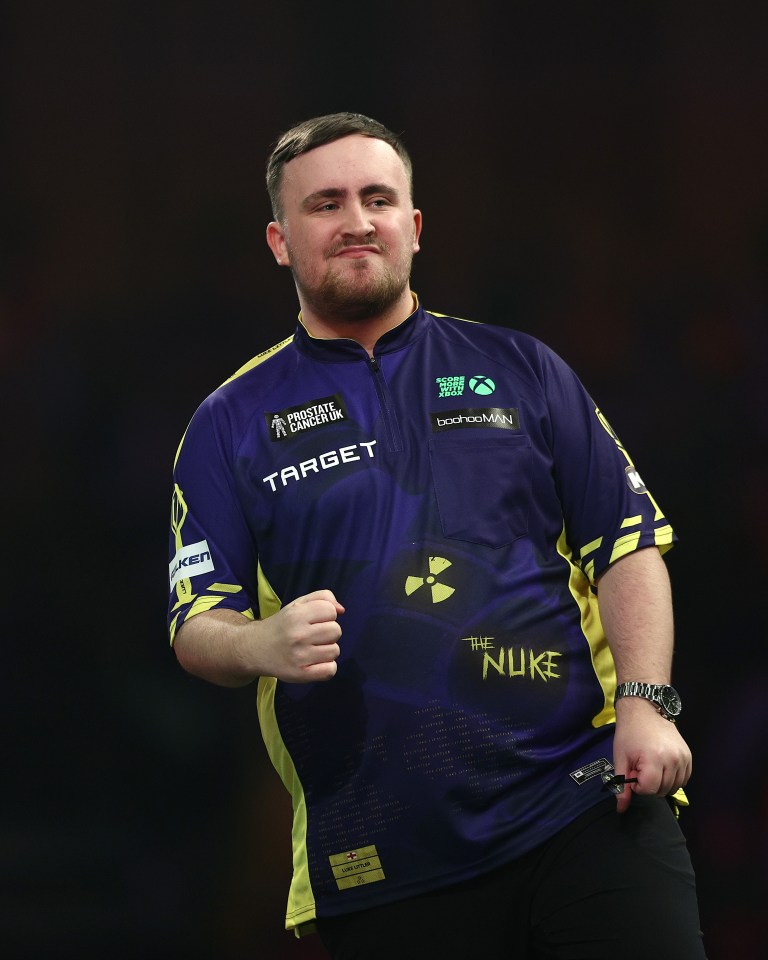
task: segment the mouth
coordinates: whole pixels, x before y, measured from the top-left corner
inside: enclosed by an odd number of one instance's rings
[[[326,256],[330,259],[337,258],[358,259],[373,255],[387,254],[389,247],[384,243],[371,238],[360,238],[356,243],[351,236],[346,242],[339,241],[328,249]]]
[[[382,252],[380,248],[374,245],[357,245],[353,246],[345,246],[331,255],[338,258],[359,258],[367,256],[371,254],[379,254]]]

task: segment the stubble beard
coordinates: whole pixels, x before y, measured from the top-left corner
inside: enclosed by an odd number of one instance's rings
[[[385,263],[383,269],[374,271],[367,258],[347,263],[343,271],[335,270],[333,258],[338,249],[327,252],[328,264],[323,276],[314,284],[308,283],[301,269],[295,265],[292,270],[295,283],[304,303],[319,316],[342,322],[356,323],[380,317],[399,300],[409,283],[413,256],[404,255],[397,263]],[[390,247],[381,243],[376,243],[382,252],[373,256],[388,257]]]

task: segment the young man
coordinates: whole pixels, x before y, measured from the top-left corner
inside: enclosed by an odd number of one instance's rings
[[[669,581],[661,555],[677,539],[621,443],[570,368],[541,342],[518,332],[427,312],[409,288],[412,257],[418,251],[423,217],[413,206],[411,163],[400,139],[377,122],[357,114],[336,114],[307,121],[283,135],[270,156],[266,178],[275,216],[266,238],[278,264],[291,268],[302,312],[294,335],[253,359],[199,406],[180,446],[175,468],[170,575],[170,634],[183,668],[214,683],[236,686],[258,680],[258,713],[269,755],[293,799],[293,874],[285,925],[301,934],[316,928],[333,957],[503,958],[703,957],[693,872],[675,814],[691,770],[691,755],[674,722],[681,705],[670,681],[674,626]]]

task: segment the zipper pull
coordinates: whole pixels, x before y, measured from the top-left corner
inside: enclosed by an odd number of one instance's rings
[[[370,366],[375,373],[379,372],[379,364],[376,358],[372,356],[370,359]]]

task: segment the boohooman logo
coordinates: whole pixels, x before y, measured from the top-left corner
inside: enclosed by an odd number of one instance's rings
[[[460,428],[492,428],[518,431],[520,429],[519,416],[517,408],[465,408],[430,414],[433,432],[438,432]]]

